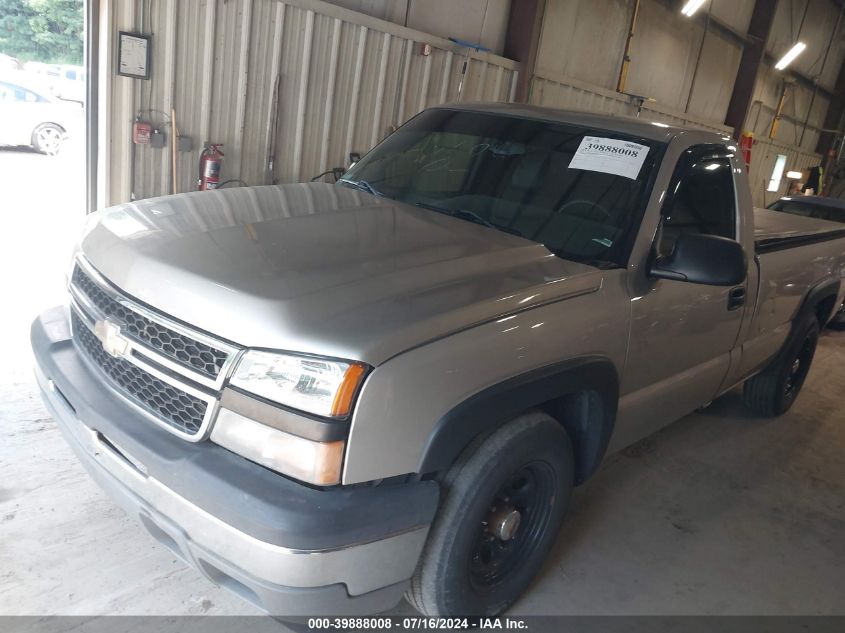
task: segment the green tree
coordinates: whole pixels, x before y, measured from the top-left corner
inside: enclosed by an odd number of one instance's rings
[[[51,63],[81,64],[83,59],[83,0],[0,0],[0,53],[11,55],[25,61],[39,61]]]

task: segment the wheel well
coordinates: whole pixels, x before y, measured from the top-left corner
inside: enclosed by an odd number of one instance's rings
[[[61,124],[50,121],[44,121],[34,126],[32,133],[33,135],[41,128],[45,126],[53,126],[59,129],[64,133],[68,132]]]
[[[595,472],[605,453],[614,427],[618,402],[619,385],[617,371],[609,360],[599,357],[587,357],[574,359],[519,375],[481,391],[447,412],[438,422],[428,439],[416,472],[423,474],[438,472],[449,468],[460,453],[474,441],[485,436],[517,416],[531,410],[541,410],[562,424],[570,436],[576,455],[575,474],[577,483],[583,482]]]
[[[830,296],[820,301],[815,307],[815,312],[821,326],[823,327],[828,321],[833,314],[836,307],[836,295]]]
[[[591,388],[571,393],[542,404],[538,408],[553,418],[565,428],[572,442],[575,461],[576,483],[583,483],[595,470],[604,454],[596,455],[607,413],[601,394]]]

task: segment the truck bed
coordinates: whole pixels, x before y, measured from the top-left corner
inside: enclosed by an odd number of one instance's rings
[[[755,229],[755,250],[758,254],[803,245],[837,239],[845,237],[845,226],[839,223],[807,217],[798,216],[756,207],[754,211]]]

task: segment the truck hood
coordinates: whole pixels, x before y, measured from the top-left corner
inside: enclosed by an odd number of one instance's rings
[[[603,276],[599,269],[555,257],[542,245],[489,228],[341,186],[317,182],[190,193],[124,204],[92,214],[81,244],[82,253],[99,272],[128,295],[186,323],[243,346],[285,350],[364,361],[375,366],[408,349],[475,325],[539,305],[598,290]]]

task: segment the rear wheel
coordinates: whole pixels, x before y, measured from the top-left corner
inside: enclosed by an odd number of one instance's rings
[[[829,327],[839,330],[845,330],[845,303],[840,308],[836,315],[832,318],[829,324]]]
[[[768,368],[745,383],[743,395],[745,404],[754,412],[761,416],[770,417],[778,416],[788,411],[797,397],[806,379],[814,356],[819,334],[819,323],[814,314],[809,314],[800,321],[781,353]]]
[[[519,597],[539,570],[554,542],[569,503],[574,475],[572,446],[569,437],[559,423],[543,413],[529,413],[516,418],[482,441],[475,442],[449,470],[443,481],[444,499],[432,528],[422,557],[405,598],[425,615],[494,615],[502,612]]]
[[[65,131],[58,125],[51,123],[40,124],[33,132],[32,137],[32,146],[37,150],[43,153],[53,155],[57,153],[65,139]]]

